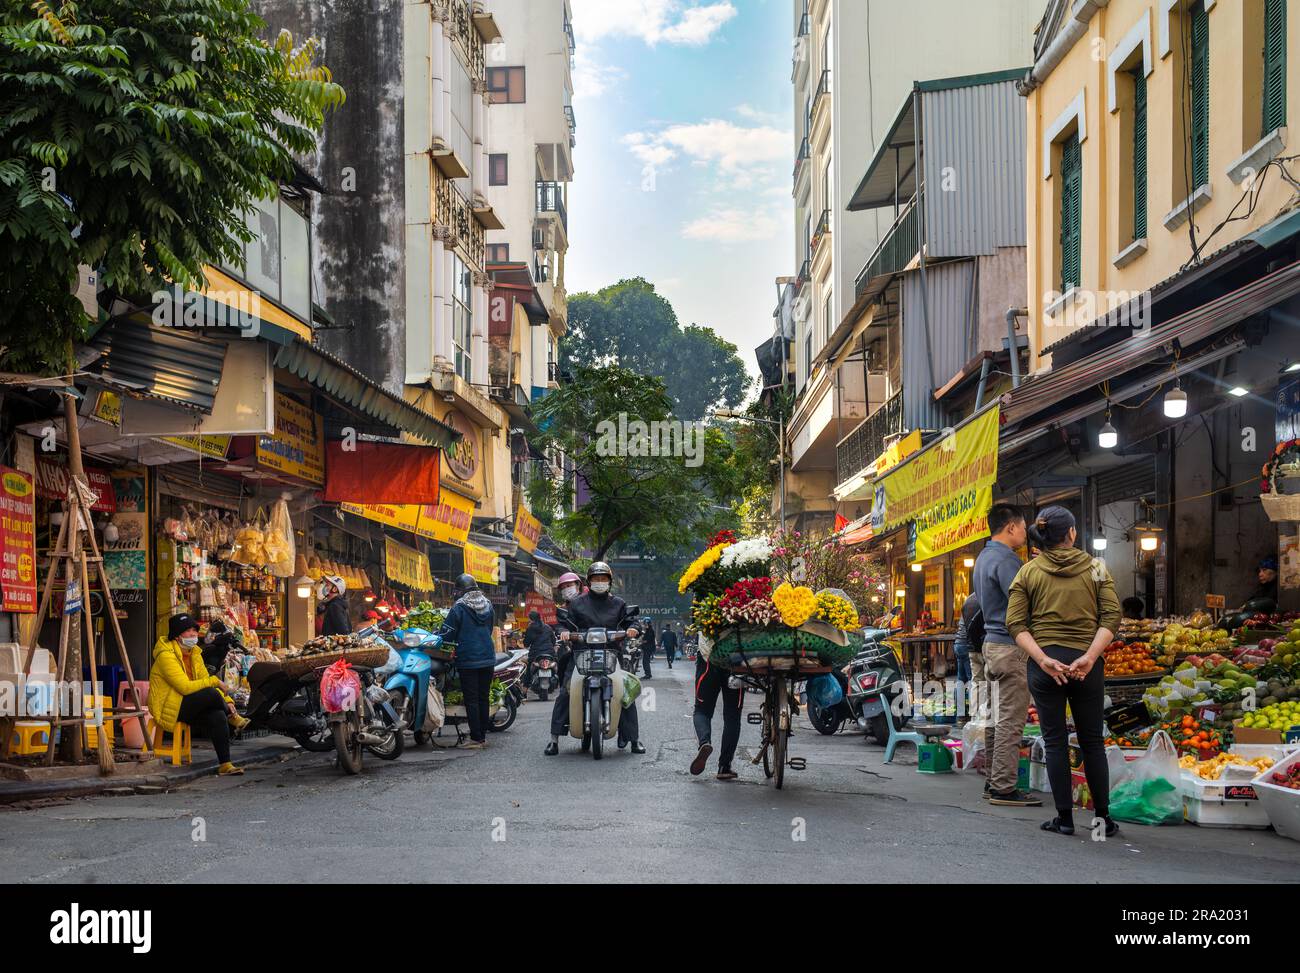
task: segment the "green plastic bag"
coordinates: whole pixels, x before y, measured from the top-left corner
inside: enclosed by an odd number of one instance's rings
[[[1119,784],[1110,793],[1110,815],[1116,820],[1148,825],[1183,824],[1183,799],[1176,786],[1163,778],[1157,778],[1142,781],[1127,780]]]
[[[642,688],[640,680],[636,675],[625,671],[623,674],[623,684],[622,707],[626,708],[632,706],[635,701],[640,695]]]

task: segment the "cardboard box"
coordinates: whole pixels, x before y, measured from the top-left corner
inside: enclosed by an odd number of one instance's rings
[[[1284,733],[1275,730],[1247,727],[1238,721],[1233,724],[1233,735],[1235,743],[1252,744],[1281,744],[1284,740]]]

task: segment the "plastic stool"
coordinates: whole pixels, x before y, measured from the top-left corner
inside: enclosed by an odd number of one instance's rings
[[[922,745],[946,738],[952,727],[944,725],[923,725],[913,724],[910,730],[901,731],[896,728],[893,720],[887,712],[887,722],[889,729],[889,734],[884,763],[888,764],[892,762],[898,744],[908,742],[915,744],[918,749],[918,761]]]
[[[106,734],[110,749],[115,745],[116,735],[113,721],[107,718],[112,715],[112,699],[108,696],[99,696],[98,700],[103,712],[104,719],[102,727]],[[99,731],[101,727],[85,724],[87,748],[93,750],[98,749]],[[88,716],[92,714],[96,706],[96,697],[87,695],[83,697],[84,714]]]
[[[139,708],[144,709],[147,704],[150,684],[144,679],[136,682],[141,697],[137,702],[134,698],[129,682],[119,686],[117,700],[117,709],[119,713]],[[149,750],[149,741],[146,735],[142,735],[138,718],[123,720],[122,731],[125,746],[145,751]],[[145,717],[146,728],[153,724],[146,712]]]
[[[169,749],[164,750],[163,746],[165,730],[159,725],[154,723],[153,749],[159,757],[170,757],[172,765],[176,766],[183,763],[192,763],[191,744],[191,733],[189,725],[178,721],[172,734],[172,742]]]
[[[49,724],[45,722],[25,721],[19,721],[14,724],[12,740],[11,754],[17,756],[37,754],[46,752],[49,744]]]

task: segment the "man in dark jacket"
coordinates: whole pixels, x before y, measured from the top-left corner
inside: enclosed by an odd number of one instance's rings
[[[672,669],[676,655],[678,644],[677,636],[671,625],[666,625],[661,636],[661,642],[669,668]]]
[[[656,637],[652,623],[647,619],[645,623],[641,641],[641,651],[644,675],[647,678],[651,678],[651,659],[655,651]]]
[[[317,612],[321,617],[320,634],[327,636],[352,634],[352,627],[345,597],[347,583],[341,576],[323,576],[317,590],[318,597]]]
[[[529,612],[529,623],[524,634],[524,643],[529,652],[530,661],[541,651],[554,651],[554,642],[555,638],[553,629],[541,619],[540,613],[534,609]]]
[[[593,562],[587,572],[588,590],[568,603],[567,621],[562,619],[561,641],[567,641],[568,633],[600,628],[627,632],[630,639],[639,635],[627,613],[628,607],[622,599],[612,594],[612,570],[605,562]],[[560,662],[559,689],[556,696],[551,723],[551,741],[544,752],[547,756],[559,754],[558,739],[568,731],[569,699],[569,679],[573,664],[573,654],[570,650]],[[639,722],[636,705],[622,708],[618,730],[619,750],[630,744],[633,754],[645,754],[646,749],[639,739]],[[584,743],[583,750],[589,749],[589,743]]]
[[[447,641],[456,644],[454,657],[464,699],[471,740],[467,747],[477,749],[484,747],[490,719],[489,695],[494,673],[496,650],[492,635],[494,620],[493,606],[470,574],[463,574],[455,581],[458,598],[438,632]]]

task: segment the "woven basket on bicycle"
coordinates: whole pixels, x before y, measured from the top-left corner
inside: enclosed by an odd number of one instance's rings
[[[326,652],[287,658],[281,662],[283,672],[287,675],[295,677],[303,675],[312,670],[327,667],[340,659],[346,659],[351,666],[373,668],[383,666],[388,660],[389,647],[383,643],[376,645],[359,645]]]
[[[714,641],[709,661],[730,669],[758,673],[782,671],[798,674],[817,674],[847,663],[854,655],[845,633],[821,622],[811,621],[796,629],[783,626],[735,626],[721,630]]]

